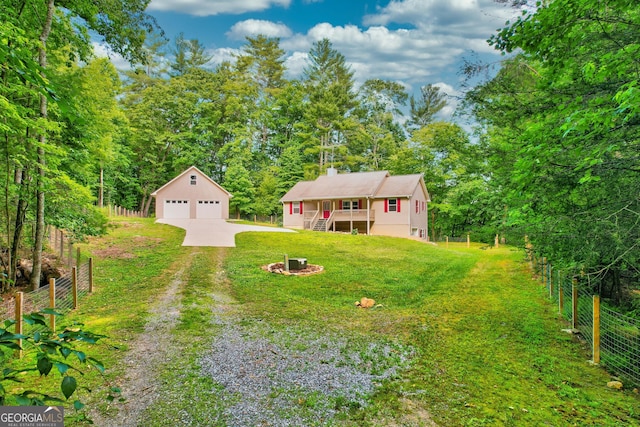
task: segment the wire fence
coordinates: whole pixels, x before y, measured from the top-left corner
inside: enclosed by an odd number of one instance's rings
[[[73,268],[68,274],[56,279],[51,279],[47,285],[26,293],[19,292],[15,296],[3,300],[0,304],[0,315],[2,320],[14,320],[18,323],[22,321],[21,314],[28,314],[52,307],[58,313],[64,314],[78,307],[79,300],[93,290],[93,262],[90,257],[85,263]],[[23,325],[22,333],[34,332],[45,328],[43,326],[35,326]],[[55,322],[52,317],[50,327],[55,330]]]
[[[576,276],[555,270],[545,257],[531,262],[546,287],[550,298],[558,304],[559,314],[572,324],[572,328],[578,332],[589,345],[594,363],[598,363],[611,373],[625,379],[637,386],[640,385],[640,320],[624,315],[605,305],[600,305],[600,296],[594,294],[590,286],[580,283]]]

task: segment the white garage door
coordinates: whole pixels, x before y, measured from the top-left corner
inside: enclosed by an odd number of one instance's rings
[[[170,219],[185,218],[190,218],[190,206],[188,200],[165,200],[164,209],[164,218]]]
[[[196,218],[215,218],[217,219],[222,218],[222,203],[218,200],[198,200],[196,208]]]

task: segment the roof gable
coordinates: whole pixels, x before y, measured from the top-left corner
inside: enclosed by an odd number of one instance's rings
[[[411,175],[389,176],[384,182],[382,186],[375,196],[379,198],[400,197],[411,197],[420,185],[423,189],[426,200],[430,200],[428,193],[424,184],[423,177],[421,174],[415,174]]]
[[[174,178],[152,193],[151,192],[151,196],[155,196],[164,189],[180,179],[182,177],[187,174],[191,173],[195,173],[203,178],[211,184],[215,186],[225,193],[230,197],[234,196],[226,190],[217,183],[203,172],[196,167],[195,166],[191,166],[180,174]]]

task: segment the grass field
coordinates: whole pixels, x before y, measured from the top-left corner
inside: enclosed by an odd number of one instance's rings
[[[589,356],[581,344],[560,330],[566,326],[558,318],[555,307],[544,299],[544,289],[531,276],[522,260],[522,253],[514,248],[480,249],[479,245],[450,244],[448,248],[402,239],[356,235],[304,232],[294,234],[248,233],[237,235],[237,248],[181,248],[182,231],[143,219],[117,219],[108,237],[94,240],[83,248],[96,258],[96,292],[81,303],[81,309],[64,320],[81,319],[91,331],[109,336],[102,343],[87,350],[107,366],[106,376],[88,374],[81,380],[95,391],[86,400],[107,418],[117,407],[102,401],[109,387],[121,385],[127,369],[123,362],[132,342],[143,333],[151,302],[168,286],[171,279],[181,270],[180,316],[166,341],[177,349],[150,373],[159,386],[153,404],[143,412],[147,426],[177,425],[186,415],[193,425],[206,425],[211,414],[221,414],[224,408],[216,398],[220,385],[202,376],[198,360],[222,329],[211,323],[212,308],[225,307],[244,322],[265,324],[273,331],[295,330],[345,337],[355,343],[387,343],[406,350],[411,355],[398,374],[385,381],[367,397],[366,405],[345,408],[329,425],[362,426],[421,426],[426,425],[453,426],[640,426],[640,399],[632,390],[618,391],[605,387],[612,376],[588,363]],[[283,260],[284,255],[307,258],[309,263],[323,265],[324,273],[302,277],[271,274],[261,269],[262,265]],[[357,308],[354,303],[362,297],[374,298],[379,306],[369,310]]]

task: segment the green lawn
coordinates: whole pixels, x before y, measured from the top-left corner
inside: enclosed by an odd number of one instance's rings
[[[560,329],[567,327],[558,318],[555,307],[544,298],[544,289],[527,271],[520,252],[512,248],[480,249],[480,245],[450,244],[448,248],[403,239],[331,233],[244,233],[237,236],[237,248],[181,248],[183,231],[142,219],[117,219],[109,236],[84,246],[96,259],[96,293],[82,302],[81,310],[69,317],[83,320],[90,330],[110,336],[90,350],[107,365],[107,376],[89,375],[81,380],[94,389],[92,404],[107,412],[107,405],[101,402],[108,387],[120,385],[125,368],[121,363],[130,343],[143,329],[149,302],[160,293],[180,268],[188,265],[181,291],[183,310],[178,324],[169,338],[183,350],[159,368],[163,391],[147,414],[149,425],[163,426],[172,415],[190,414],[194,425],[206,425],[206,411],[219,413],[223,409],[215,399],[216,384],[202,378],[197,360],[220,329],[210,323],[212,308],[223,294],[231,308],[249,323],[259,320],[273,330],[297,329],[349,337],[355,342],[390,343],[412,351],[406,368],[368,397],[368,407],[352,408],[333,421],[340,426],[421,426],[433,421],[440,426],[568,426],[617,426],[640,425],[640,398],[631,391],[616,391],[605,387],[611,377],[601,369],[590,365],[588,352]],[[324,266],[324,273],[303,277],[272,274],[260,269],[264,265],[282,260],[285,254]],[[369,310],[357,308],[354,303],[362,297],[374,298],[379,306]]]

